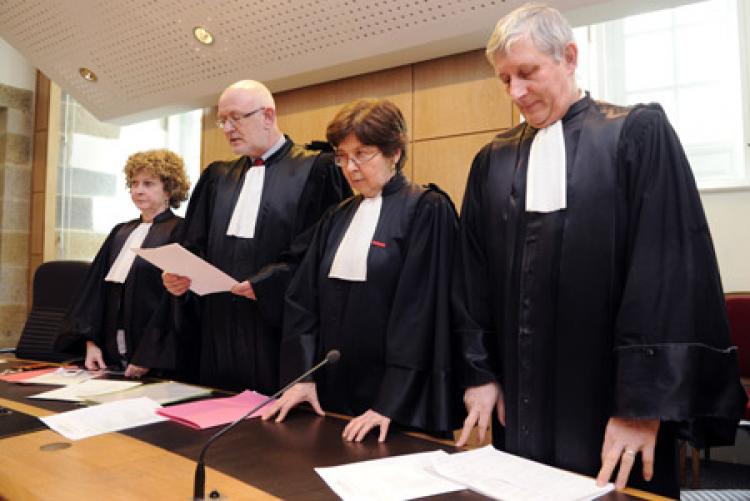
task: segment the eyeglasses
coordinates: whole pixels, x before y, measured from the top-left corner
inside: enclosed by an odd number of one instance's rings
[[[226,123],[230,123],[233,127],[237,127],[238,122],[243,119],[248,118],[253,115],[261,111],[266,109],[266,107],[262,106],[243,115],[237,116],[230,116],[225,118],[221,118],[216,121],[216,126],[220,129],[224,129]]]
[[[337,166],[341,168],[344,168],[348,166],[350,160],[354,162],[357,167],[358,167],[374,158],[377,155],[381,153],[379,149],[373,152],[369,152],[364,150],[358,150],[351,157],[345,153],[337,151],[335,152],[334,161]]]

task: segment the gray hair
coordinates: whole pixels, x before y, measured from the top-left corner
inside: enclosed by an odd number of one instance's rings
[[[568,22],[557,9],[539,3],[528,3],[503,16],[497,23],[493,32],[487,43],[485,55],[490,63],[494,68],[496,54],[507,54],[514,42],[527,35],[534,44],[538,50],[550,56],[558,63],[562,61],[564,49],[567,44],[574,41],[573,32]]]

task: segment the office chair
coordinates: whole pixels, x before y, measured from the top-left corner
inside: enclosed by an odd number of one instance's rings
[[[750,399],[750,292],[738,292],[734,293],[727,293],[725,296],[730,327],[732,342],[738,349],[738,357],[740,369],[740,376],[745,389]],[[745,422],[741,424],[741,427],[750,431],[750,403],[749,401],[743,418]]]
[[[90,264],[82,261],[50,261],[39,266],[34,275],[32,309],[28,316],[19,341],[16,347],[15,354],[18,358],[60,362],[70,359],[70,355],[57,352],[54,348],[54,343],[59,331],[63,319],[70,303],[75,297],[86,275]]]
[[[750,292],[734,292],[725,294],[725,299],[730,329],[731,343],[737,346],[741,381],[750,399]],[[691,449],[692,457],[692,479],[691,488],[696,489],[700,487],[699,475],[700,471],[700,455],[699,450],[703,449],[706,462],[711,462],[710,447],[693,445]],[[682,442],[680,448],[680,469],[681,485],[685,485],[685,469],[686,443]],[[744,414],[743,419],[740,423],[740,429],[750,430],[750,400]]]

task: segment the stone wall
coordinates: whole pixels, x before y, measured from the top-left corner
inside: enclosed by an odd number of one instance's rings
[[[28,305],[29,229],[33,120],[33,91],[0,84],[0,347],[12,347],[16,344],[26,318]]]

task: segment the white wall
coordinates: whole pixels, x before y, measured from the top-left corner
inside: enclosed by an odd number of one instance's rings
[[[35,90],[36,72],[34,67],[12,47],[0,37],[0,84],[3,84],[14,87],[31,90]]]
[[[714,192],[703,192],[701,196],[713,239],[725,292],[750,291],[750,189],[745,190]]]

